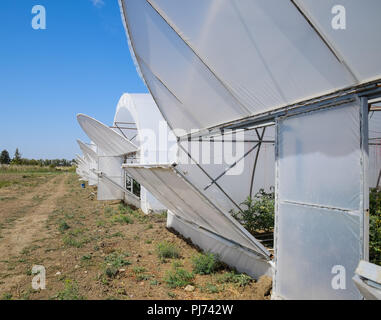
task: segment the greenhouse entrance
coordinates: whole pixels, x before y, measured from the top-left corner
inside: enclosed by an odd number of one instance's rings
[[[303,299],[360,299],[361,296],[351,279],[360,260],[368,257],[368,225],[365,214],[369,208],[368,199],[369,191],[367,178],[368,170],[368,104],[366,98],[352,97],[338,105],[313,111],[297,113],[291,116],[277,118],[276,161],[276,196],[275,269],[273,296],[278,298],[293,299],[300,299],[303,291]],[[341,277],[341,284],[336,284],[337,277]]]

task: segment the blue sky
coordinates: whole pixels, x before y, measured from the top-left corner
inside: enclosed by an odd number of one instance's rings
[[[12,156],[17,146],[24,157],[33,158],[74,158],[76,153],[80,153],[76,141],[77,137],[86,142],[89,140],[76,121],[76,113],[85,113],[107,124],[111,125],[117,102],[123,92],[137,93],[148,92],[137,73],[131,58],[117,0],[0,0],[0,93],[0,150],[7,149]],[[34,30],[31,25],[33,16],[31,12],[33,5],[43,5],[46,9],[46,30]]]

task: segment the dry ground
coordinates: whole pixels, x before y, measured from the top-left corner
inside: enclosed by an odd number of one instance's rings
[[[224,275],[230,271],[225,268],[212,275],[196,275],[193,281],[194,291],[188,292],[182,287],[171,289],[165,281],[166,275],[177,267],[192,271],[192,257],[198,252],[195,248],[165,228],[165,214],[147,216],[118,202],[101,202],[94,200],[94,189],[90,187],[82,189],[76,175],[71,172],[54,171],[48,172],[7,172],[0,169],[0,299],[246,299],[268,299],[271,282],[269,278],[262,278],[258,282],[252,281],[243,286],[223,280]],[[172,243],[180,250],[181,258],[161,260],[157,253],[157,245],[164,241]],[[43,265],[46,270],[46,290],[32,290],[31,283],[34,275],[31,270],[34,265]],[[115,264],[117,272],[110,273]]]

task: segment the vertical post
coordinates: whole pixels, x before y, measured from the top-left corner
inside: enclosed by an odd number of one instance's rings
[[[362,198],[363,220],[363,244],[364,242],[363,251],[363,259],[367,261],[369,260],[369,182],[368,178],[369,170],[369,148],[368,143],[369,139],[368,118],[368,100],[366,97],[362,97],[360,101],[361,101],[360,113],[361,121],[361,144],[362,178],[362,191],[363,195]]]

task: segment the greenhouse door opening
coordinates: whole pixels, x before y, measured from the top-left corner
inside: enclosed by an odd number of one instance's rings
[[[276,269],[274,277],[273,298],[290,299],[362,299],[351,278],[360,260],[368,258],[368,225],[366,212],[369,207],[368,197],[369,193],[367,173],[368,159],[368,108],[367,99],[352,97],[343,104],[313,111],[277,118],[276,157],[276,180],[275,257]]]

